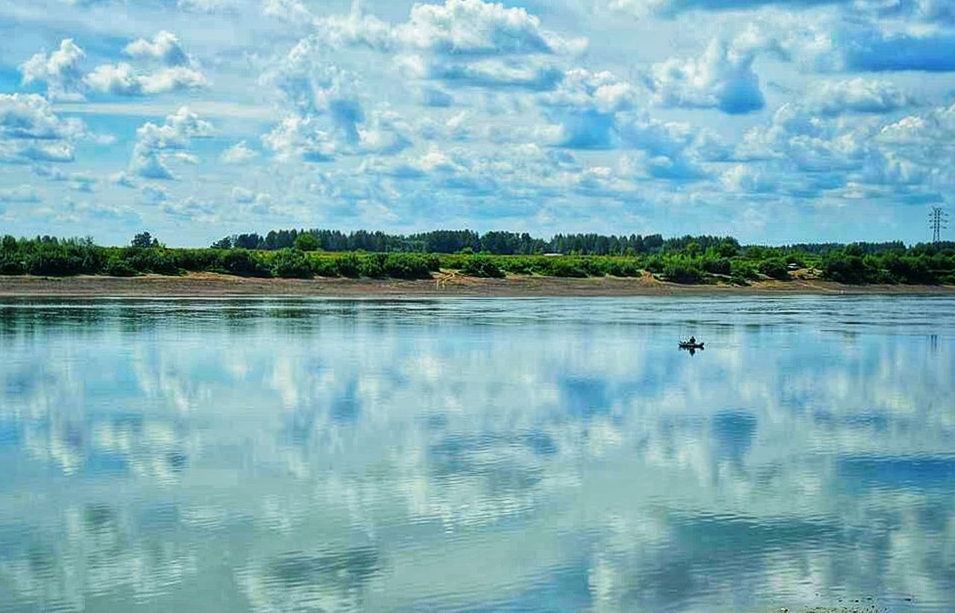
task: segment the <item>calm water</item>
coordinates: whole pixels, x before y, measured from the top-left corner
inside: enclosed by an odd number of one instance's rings
[[[186,301],[0,302],[0,611],[575,610],[767,611],[773,607],[866,604],[889,610],[955,610],[955,298],[794,298],[779,299],[686,299],[370,301]],[[691,333],[708,341],[706,351],[693,355],[677,350],[676,340]]]

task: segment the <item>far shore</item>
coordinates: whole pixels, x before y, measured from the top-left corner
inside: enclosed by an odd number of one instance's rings
[[[310,280],[245,278],[211,273],[192,273],[177,277],[151,275],[129,278],[82,276],[58,278],[25,276],[0,276],[0,297],[37,298],[49,297],[76,298],[132,297],[153,298],[306,297],[396,298],[409,297],[605,297],[646,296],[825,295],[955,295],[955,286],[895,285],[847,285],[819,280],[759,281],[748,287],[728,285],[683,285],[664,282],[647,275],[641,278],[568,278],[529,276],[510,276],[505,279],[455,277],[450,279],[420,280],[318,278]]]

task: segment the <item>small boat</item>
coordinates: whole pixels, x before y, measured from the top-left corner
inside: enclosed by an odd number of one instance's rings
[[[704,343],[702,342],[692,343],[688,341],[681,341],[679,344],[679,348],[683,349],[704,350]]]

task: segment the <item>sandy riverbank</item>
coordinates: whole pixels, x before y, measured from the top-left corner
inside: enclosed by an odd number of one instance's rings
[[[0,277],[0,297],[214,297],[295,296],[359,297],[424,297],[485,296],[489,297],[604,296],[761,295],[805,294],[888,294],[897,295],[920,294],[955,294],[955,286],[847,285],[815,280],[797,280],[788,282],[764,281],[745,287],[722,285],[681,285],[662,282],[649,276],[637,279],[603,278],[574,279],[570,278],[515,276],[504,279],[482,279],[461,277],[442,282],[431,280],[318,279],[308,280],[243,278],[209,273],[198,273],[175,277],[151,275],[132,278],[85,276],[62,278],[27,277]]]

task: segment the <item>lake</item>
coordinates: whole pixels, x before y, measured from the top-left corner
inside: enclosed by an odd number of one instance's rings
[[[381,301],[305,300],[218,301],[196,300],[0,301],[0,611],[348,611],[476,610],[765,611],[780,607],[857,606],[893,611],[955,611],[955,297],[794,297],[777,298],[491,299]],[[695,333],[707,348],[692,355],[677,348],[677,340]]]

